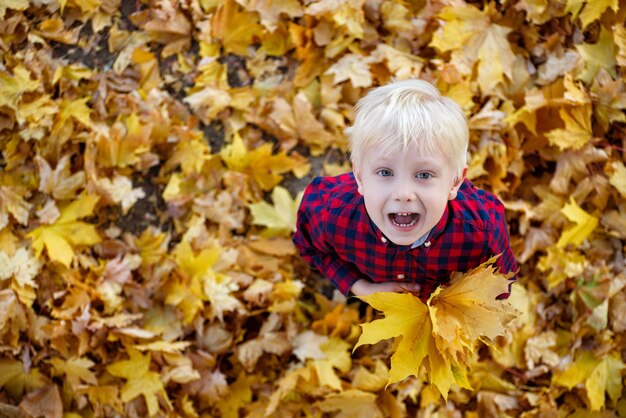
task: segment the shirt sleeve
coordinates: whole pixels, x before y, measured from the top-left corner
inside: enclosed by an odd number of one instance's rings
[[[348,295],[353,284],[364,275],[351,263],[340,258],[332,246],[326,232],[326,227],[328,220],[328,215],[325,203],[327,199],[324,192],[321,178],[317,178],[306,188],[297,216],[297,228],[293,237],[293,241],[301,256],[309,265],[315,268],[329,280],[343,295]]]
[[[511,283],[517,279],[518,267],[510,245],[510,240],[507,223],[506,222],[504,205],[500,201],[496,201],[496,204],[493,219],[492,227],[488,236],[488,250],[491,256],[501,254],[496,261],[495,265],[498,269],[500,273],[506,273],[513,272],[514,274],[510,279]],[[510,294],[510,289],[511,285],[509,285],[509,292],[499,296],[498,299],[506,299]]]

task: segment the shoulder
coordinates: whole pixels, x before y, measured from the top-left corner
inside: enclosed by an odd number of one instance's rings
[[[302,201],[302,208],[317,211],[321,210],[348,206],[357,204],[360,200],[360,196],[357,191],[357,187],[356,182],[352,173],[348,173],[337,176],[331,177],[318,177],[313,179],[306,189]]]
[[[466,222],[474,223],[487,228],[495,223],[503,220],[504,212],[504,207],[500,200],[492,193],[475,187],[467,178],[463,183],[455,199],[450,202],[454,218]]]

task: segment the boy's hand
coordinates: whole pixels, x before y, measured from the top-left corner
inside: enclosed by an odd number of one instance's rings
[[[394,282],[374,283],[364,279],[360,279],[352,285],[351,290],[352,293],[357,296],[363,296],[378,292],[410,292],[417,296],[420,289],[420,285],[406,282]]]

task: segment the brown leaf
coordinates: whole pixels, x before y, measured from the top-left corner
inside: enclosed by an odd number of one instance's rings
[[[58,387],[55,385],[51,385],[38,389],[28,393],[24,398],[20,404],[20,409],[35,418],[41,417],[48,418],[62,418],[63,414],[63,407]]]

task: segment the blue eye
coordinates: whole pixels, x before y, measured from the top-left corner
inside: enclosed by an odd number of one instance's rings
[[[392,171],[387,169],[381,169],[376,172],[379,176],[384,177],[388,177],[393,175]]]
[[[432,174],[427,172],[421,172],[416,174],[416,178],[423,180],[426,180],[431,178],[432,176]]]

